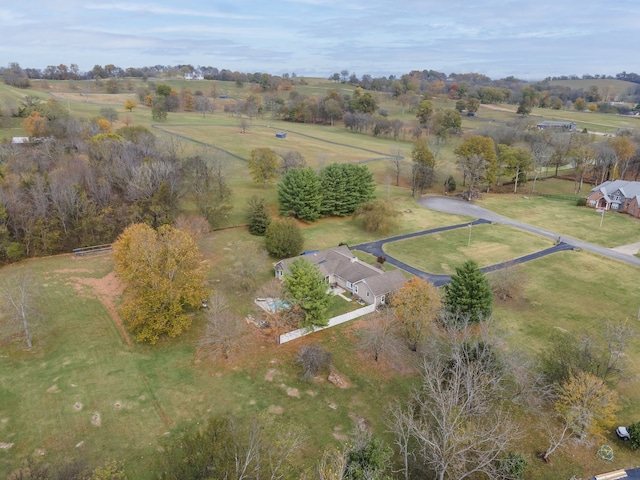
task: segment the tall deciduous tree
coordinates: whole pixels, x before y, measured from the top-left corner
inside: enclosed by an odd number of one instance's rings
[[[435,177],[435,158],[424,139],[418,139],[415,143],[411,156],[413,161],[412,170],[412,193],[413,197],[423,194],[426,188],[432,185]]]
[[[587,436],[602,437],[605,430],[612,426],[615,420],[615,414],[619,407],[617,401],[617,393],[608,388],[601,378],[586,372],[581,371],[576,373],[558,387],[557,398],[553,408],[566,420],[572,430],[581,440],[585,440]]]
[[[497,166],[497,157],[493,141],[490,137],[474,135],[465,139],[454,151],[458,159],[458,167],[462,172],[467,185],[468,191],[467,200],[471,200],[473,192],[481,181],[486,180],[489,184],[494,180]]]
[[[248,163],[248,166],[252,176],[256,183],[261,183],[265,186],[276,178],[279,167],[279,158],[275,151],[270,148],[263,147],[259,148],[256,148],[251,151]]]
[[[479,268],[476,262],[469,260],[456,269],[456,273],[451,278],[451,282],[444,286],[445,292],[444,304],[447,310],[451,315],[472,323],[484,321],[491,315],[493,307],[493,294],[488,279]]]
[[[398,403],[392,406],[390,425],[396,435],[396,444],[400,445],[404,459],[405,478],[413,478],[409,472],[409,457],[417,460],[416,470],[420,478],[453,479],[461,480],[478,476],[485,478],[498,478],[499,459],[507,452],[510,444],[518,435],[517,427],[510,420],[498,400],[505,384],[504,371],[497,366],[494,350],[485,342],[466,337],[452,342],[438,342],[431,346],[421,362],[421,388],[415,390],[404,404]]]
[[[425,279],[415,278],[406,283],[392,295],[391,303],[401,331],[410,349],[416,352],[426,337],[441,306],[440,296],[436,287]]]
[[[317,174],[310,167],[299,169],[294,169],[287,172],[278,186],[278,198],[280,214],[284,216],[290,216],[298,218],[306,222],[312,222],[317,220],[320,214],[322,198],[322,188],[320,180]]]
[[[425,99],[419,104],[418,109],[416,116],[419,122],[420,126],[428,129],[434,112],[434,108],[433,104],[431,100]]]
[[[289,266],[290,274],[284,276],[283,283],[283,287],[286,297],[291,300],[305,312],[305,316],[302,327],[326,326],[328,321],[327,312],[331,297],[327,292],[328,286],[318,268],[306,259],[302,257],[292,262]]]
[[[32,348],[33,325],[36,319],[37,304],[36,293],[36,287],[32,276],[27,271],[21,271],[8,275],[0,288],[0,294],[5,304],[5,312],[13,317],[16,323],[24,333],[26,345],[28,349]]]
[[[526,173],[532,168],[532,162],[531,153],[527,148],[500,144],[498,146],[499,159],[505,174],[512,176],[514,183],[514,193],[517,193],[518,184],[526,181]]]
[[[300,228],[294,219],[288,218],[283,219],[275,219],[270,223],[265,232],[265,246],[270,255],[279,258],[291,257],[299,254],[302,252],[304,241]]]
[[[187,314],[187,309],[200,306],[203,298],[207,298],[204,282],[207,264],[202,262],[197,245],[190,235],[165,224],[155,231],[146,224],[134,224],[126,229],[113,245],[116,273],[126,283],[126,287],[120,314],[135,334],[138,341],[155,344],[161,336],[166,335],[173,338],[189,328],[192,320]]]

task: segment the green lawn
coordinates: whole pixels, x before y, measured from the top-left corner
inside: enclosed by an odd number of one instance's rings
[[[484,267],[508,261],[552,246],[553,242],[545,237],[537,236],[521,230],[499,224],[479,225],[422,236],[385,244],[384,251],[391,256],[418,269],[435,274],[455,274],[455,269],[469,259],[476,261],[480,267]]]
[[[575,199],[562,197],[554,197],[534,196],[526,198],[522,196],[486,195],[477,204],[510,218],[542,228],[559,234],[576,238],[605,247],[612,247],[634,243],[640,241],[640,221],[627,215],[614,212],[605,212],[604,218],[592,208],[576,206]]]

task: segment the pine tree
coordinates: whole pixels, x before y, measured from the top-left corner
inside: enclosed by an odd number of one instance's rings
[[[265,235],[266,230],[270,223],[271,219],[265,203],[265,199],[261,197],[253,196],[247,201],[248,231],[253,235],[261,236]]]
[[[327,292],[327,285],[322,275],[316,266],[303,257],[302,257],[289,264],[290,274],[284,276],[284,289],[286,296],[303,310],[305,314],[305,318],[302,327],[326,326],[328,321],[327,312],[330,300],[330,296]]]
[[[450,283],[445,286],[445,306],[450,314],[469,322],[473,323],[483,321],[491,315],[492,311],[493,296],[489,281],[473,260],[469,260],[456,269],[456,273],[452,275]]]
[[[309,223],[317,220],[320,214],[322,195],[321,185],[320,180],[316,174],[310,167],[299,169],[293,169],[286,173],[278,187],[278,197],[280,214],[284,216],[292,216]]]
[[[322,187],[322,194],[321,215],[326,216],[347,216],[353,214],[362,203],[370,201],[374,198],[375,184],[372,173],[366,166],[350,164],[340,164],[334,163],[324,168],[319,175]]]

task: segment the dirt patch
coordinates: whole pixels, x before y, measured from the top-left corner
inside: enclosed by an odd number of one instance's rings
[[[124,291],[124,287],[117,277],[114,271],[99,279],[94,278],[76,277],[69,278],[81,286],[86,286],[90,287],[97,298],[107,310],[111,318],[121,332],[126,344],[131,345],[131,341],[127,331],[124,326],[123,322],[118,313],[115,303],[115,298],[121,295]]]
[[[57,385],[58,384],[54,384],[46,390],[48,394],[49,393],[57,393],[60,391]]]
[[[279,374],[280,372],[276,369],[270,369],[265,375],[264,380],[269,382],[273,381],[275,375]]]
[[[96,412],[92,415],[91,424],[98,427],[101,426],[101,417],[100,413]]]
[[[287,391],[287,395],[291,397],[300,398],[300,393],[298,389],[297,388],[289,387],[285,390]]]
[[[82,410],[83,406],[83,404],[79,402],[76,402],[73,407],[76,411],[78,411]]]
[[[280,406],[271,405],[268,409],[269,413],[276,414],[280,415],[284,413],[284,408]]]
[[[0,442],[0,450],[7,450],[11,448],[14,444],[15,443],[10,443]]]

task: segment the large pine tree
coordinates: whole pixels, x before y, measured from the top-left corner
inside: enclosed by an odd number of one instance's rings
[[[482,321],[486,319],[491,315],[493,306],[493,294],[488,280],[474,260],[469,260],[456,269],[456,273],[452,275],[450,283],[445,286],[445,306],[450,314],[465,321],[473,323]]]
[[[300,169],[292,169],[286,173],[278,187],[278,194],[279,210],[281,215],[295,217],[306,222],[313,222],[317,220],[320,214],[322,196],[320,179],[312,169],[307,167]]]

